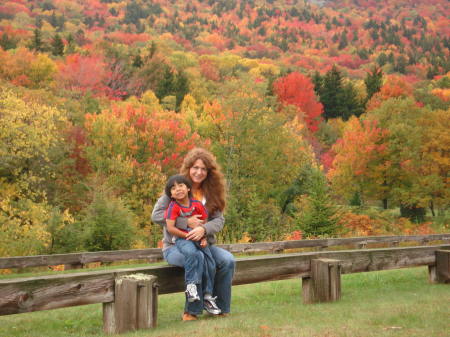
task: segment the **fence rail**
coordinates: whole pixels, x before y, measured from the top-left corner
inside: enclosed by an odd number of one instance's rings
[[[305,240],[286,241],[251,243],[229,244],[217,245],[233,253],[278,252],[290,249],[315,248],[321,249],[339,246],[346,246],[350,245],[359,248],[365,248],[370,245],[377,244],[391,245],[395,246],[405,242],[416,242],[422,245],[433,242],[440,241],[443,243],[450,243],[450,233],[445,234],[422,235],[404,236],[380,236],[348,238],[340,238]],[[0,269],[22,268],[31,267],[62,265],[80,266],[94,262],[100,262],[105,263],[128,260],[136,260],[159,261],[163,258],[161,249],[157,248],[148,248],[150,249],[127,250],[92,252],[85,252],[65,254],[44,255],[16,257],[6,257],[0,258]]]
[[[157,276],[160,294],[178,292],[184,289],[184,274],[182,268],[166,265],[149,267],[73,273],[69,274],[0,280],[0,315],[5,315],[97,303],[114,302],[114,282],[117,277],[137,273]],[[436,262],[436,250],[450,250],[450,245],[435,245],[431,246],[371,249],[331,251],[309,252],[238,258],[236,262],[236,272],[233,281],[233,285],[245,284],[298,277],[308,277],[311,272],[311,260],[318,259],[335,259],[341,261],[342,273],[352,273],[420,266],[434,266]]]

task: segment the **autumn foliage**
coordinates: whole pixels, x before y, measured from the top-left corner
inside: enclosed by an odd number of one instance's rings
[[[247,242],[288,239],[303,239],[313,236],[403,234],[427,233],[448,228],[448,209],[450,205],[449,156],[450,91],[448,2],[443,0],[423,1],[264,1],[187,1],[62,1],[13,0],[0,3],[0,255],[39,254],[105,248],[142,248],[159,244],[162,229],[150,221],[152,209],[168,176],[178,171],[185,154],[196,145],[211,149],[221,166],[227,182],[226,226],[217,237],[222,242]],[[122,226],[124,235],[110,240],[104,238]],[[89,233],[100,233],[101,240],[89,237]]]
[[[318,102],[314,92],[314,88],[310,79],[306,76],[296,72],[294,72],[277,80],[274,84],[274,90],[280,102],[285,105],[293,105],[297,108],[298,114],[306,123],[309,130],[313,133],[318,130],[318,126],[321,121],[321,115],[323,112],[323,108],[320,102]]]

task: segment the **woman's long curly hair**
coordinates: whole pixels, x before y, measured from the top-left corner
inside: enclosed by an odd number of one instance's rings
[[[207,169],[207,175],[201,186],[202,191],[206,200],[206,204],[205,206],[209,214],[212,214],[217,211],[223,212],[226,204],[225,197],[225,180],[220,167],[212,153],[202,148],[195,148],[190,151],[186,155],[180,170],[180,173],[189,179],[192,183],[189,172],[191,168],[198,159],[202,160]]]

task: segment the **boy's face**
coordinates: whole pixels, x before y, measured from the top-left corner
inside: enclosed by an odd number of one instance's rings
[[[188,197],[188,194],[190,190],[184,183],[179,183],[175,182],[170,191],[171,191],[171,197],[176,200],[182,200]]]

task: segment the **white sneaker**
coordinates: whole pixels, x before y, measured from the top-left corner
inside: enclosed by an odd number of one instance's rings
[[[213,297],[209,294],[205,294],[204,299],[204,309],[209,313],[214,315],[218,315],[221,313],[221,309],[217,306],[216,301],[215,303],[217,297]]]
[[[197,288],[196,284],[188,284],[186,287],[186,291],[185,291],[187,298],[188,302],[192,302],[199,301],[200,299],[198,295]]]

